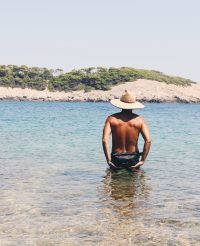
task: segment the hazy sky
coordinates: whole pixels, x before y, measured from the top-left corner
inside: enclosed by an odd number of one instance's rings
[[[117,67],[122,66],[126,66],[159,70],[169,74],[183,76],[200,82],[200,0],[0,0],[0,17],[1,25],[0,34],[0,64],[10,64],[47,67],[52,68],[61,68],[66,71],[76,68],[92,66],[104,66],[108,67],[113,66]]]

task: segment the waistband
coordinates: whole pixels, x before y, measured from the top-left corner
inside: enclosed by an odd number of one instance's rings
[[[134,155],[138,155],[140,156],[144,153],[142,152],[119,152],[121,153],[116,152],[112,152],[111,155],[118,156]]]

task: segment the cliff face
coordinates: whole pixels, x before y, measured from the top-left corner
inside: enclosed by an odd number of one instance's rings
[[[173,102],[200,103],[200,84],[193,84],[190,86],[185,87],[162,83],[160,82],[142,79],[132,82],[128,82],[112,87],[112,89],[108,91],[97,90],[85,93],[84,91],[75,91],[66,93],[64,92],[51,92],[47,90],[40,91],[31,89],[9,88],[4,87],[0,87],[0,99],[26,100],[57,101],[108,101],[114,98],[119,98],[126,88],[127,89],[134,92],[136,96],[139,101],[152,102]]]

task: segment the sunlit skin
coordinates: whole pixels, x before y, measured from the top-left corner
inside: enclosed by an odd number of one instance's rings
[[[134,170],[137,169],[144,164],[150,149],[151,143],[150,133],[147,125],[143,117],[133,113],[132,110],[126,110],[122,109],[122,111],[118,113],[111,115],[107,117],[103,131],[102,142],[104,153],[108,164],[117,167],[111,161],[111,157],[109,145],[109,138],[112,133],[112,153],[137,152],[138,150],[138,140],[140,133],[144,140],[143,152],[141,160],[135,165],[130,168]]]

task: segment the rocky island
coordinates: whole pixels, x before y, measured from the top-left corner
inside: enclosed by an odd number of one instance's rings
[[[196,103],[200,103],[200,84],[190,80],[179,77],[175,77],[169,76],[157,71],[129,68],[90,68],[78,70],[74,70],[68,73],[63,73],[62,69],[53,70],[49,70],[46,68],[36,68],[38,67],[29,68],[26,66],[18,66],[12,65],[6,66],[0,66],[0,99],[26,100],[55,101],[109,101],[110,99],[117,98],[127,89],[132,91],[136,94],[138,101],[149,102],[173,102]]]

